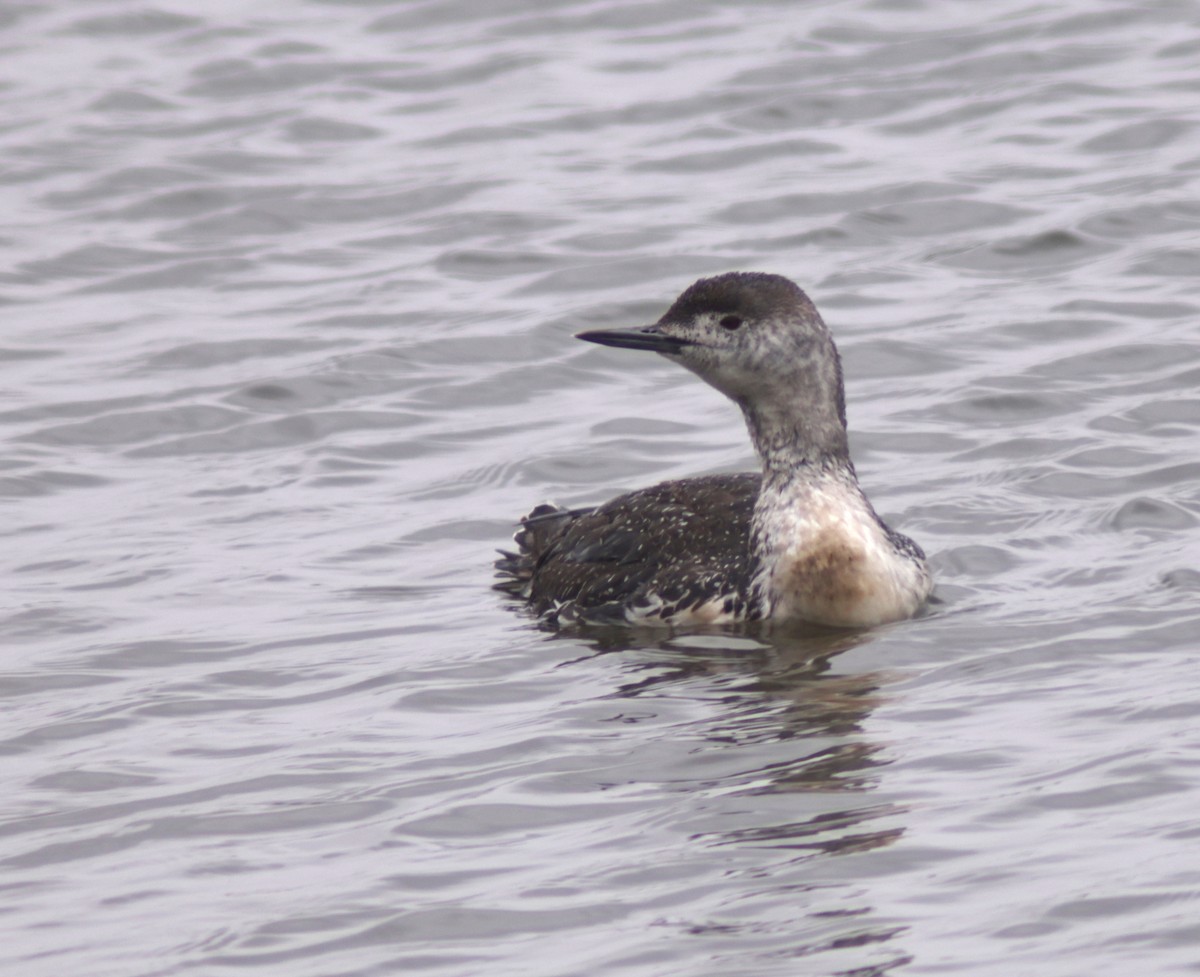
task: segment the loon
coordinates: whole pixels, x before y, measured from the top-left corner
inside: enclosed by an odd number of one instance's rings
[[[514,552],[500,551],[498,588],[527,600],[534,611],[552,624],[593,623],[677,625],[796,620],[840,628],[865,628],[911,617],[928,598],[933,582],[920,546],[882,522],[861,489],[849,454],[841,361],[830,333],[807,294],[785,277],[763,273],[735,272],[699,280],[685,290],[655,324],[638,329],[582,331],[579,339],[608,346],[654,352],[688,369],[740,407],[761,465],[761,473],[720,474],[663,482],[589,509],[567,509],[543,503],[521,520]]]

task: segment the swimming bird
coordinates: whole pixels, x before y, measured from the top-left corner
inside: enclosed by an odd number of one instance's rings
[[[841,360],[831,335],[812,302],[798,286],[780,275],[738,272],[701,279],[686,289],[655,324],[638,329],[582,331],[578,339],[613,347],[652,351],[686,368],[732,400],[742,411],[762,473],[711,475],[666,482],[620,496],[599,507],[573,510],[543,503],[524,518],[514,538],[517,552],[501,552],[498,587],[525,599],[549,621],[679,625],[764,620],[798,620],[836,627],[863,628],[911,617],[927,599],[933,583],[921,547],[881,521],[860,487],[849,453]]]

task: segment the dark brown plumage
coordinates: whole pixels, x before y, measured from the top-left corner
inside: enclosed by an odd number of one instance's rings
[[[761,480],[757,473],[738,473],[670,481],[624,495],[594,509],[571,511],[543,504],[526,516],[515,539],[521,553],[504,553],[496,565],[504,579],[496,586],[529,600],[534,611],[560,621],[626,621],[626,607],[647,607],[653,617],[712,600],[717,582],[730,601],[729,613],[744,614],[744,602],[754,567],[750,546],[750,523]]]

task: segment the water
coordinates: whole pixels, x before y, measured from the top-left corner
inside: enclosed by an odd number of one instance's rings
[[[10,973],[416,975],[1183,974],[1200,970],[1200,662],[1200,349],[1195,338],[1200,289],[1200,15],[1193,4],[736,3],[74,2],[54,0],[3,11],[0,432],[3,520],[3,970]],[[534,502],[588,503],[660,479],[753,464],[738,416],[720,397],[665,361],[573,342],[572,330],[645,323],[697,276],[733,268],[783,272],[805,286],[826,315],[846,357],[853,454],[880,513],[930,551],[943,603],[925,618],[862,635],[545,633],[489,590],[491,551]]]

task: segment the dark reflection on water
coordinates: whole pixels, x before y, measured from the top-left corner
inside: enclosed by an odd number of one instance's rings
[[[889,847],[904,835],[905,806],[872,797],[879,768],[886,765],[880,746],[864,736],[864,722],[887,697],[888,674],[882,671],[840,672],[834,669],[837,657],[872,640],[870,633],[837,631],[792,624],[789,628],[756,626],[667,635],[626,628],[588,628],[563,640],[585,640],[595,655],[562,663],[562,667],[577,666],[599,655],[624,655],[619,686],[605,698],[637,702],[676,697],[709,704],[713,714],[695,734],[712,747],[738,753],[765,743],[786,744],[787,757],[750,768],[737,767],[718,780],[688,775],[685,761],[670,780],[676,790],[718,790],[740,797],[792,796],[798,798],[797,811],[805,808],[804,796],[823,798],[819,810],[799,819],[786,817],[766,823],[753,806],[741,812],[732,827],[694,832],[688,841],[704,848],[769,849],[797,853],[790,865],[803,865],[809,858],[861,854]],[[791,955],[803,956],[839,947],[882,944],[904,933],[905,927],[869,924],[870,904],[847,910],[818,911],[818,918],[854,918],[854,933],[790,948]],[[892,961],[861,971],[881,974],[912,958],[902,953]],[[737,932],[736,926],[695,926],[695,933]]]
[[[622,683],[612,697],[634,699],[670,693],[670,686],[686,681],[720,679],[714,686],[715,701],[729,711],[705,735],[712,742],[738,744],[754,741],[853,736],[862,732],[862,722],[881,700],[882,673],[841,674],[830,671],[834,657],[871,639],[866,634],[817,631],[807,638],[782,641],[775,637],[766,643],[741,636],[723,647],[721,636],[691,634],[650,643],[610,634],[606,639],[587,636],[602,653],[624,653],[636,648],[640,653],[628,672],[649,674]],[[862,790],[871,784],[865,773],[873,764],[874,746],[855,741],[824,749],[797,759],[795,768],[773,764],[752,773],[769,781],[754,788],[758,792],[816,789],[827,790]]]
[[[653,694],[664,684],[705,677],[744,678],[726,704],[733,705],[755,697],[773,704],[772,716],[778,738],[819,734],[846,734],[860,732],[860,723],[876,703],[875,695],[883,679],[875,673],[847,676],[829,671],[834,657],[869,640],[869,635],[851,632],[814,631],[809,637],[784,640],[772,637],[765,642],[745,636],[754,632],[744,630],[722,647],[723,635],[693,631],[685,636],[635,641],[612,630],[603,639],[587,632],[584,637],[603,653],[641,652],[633,671],[647,670],[653,673],[633,682],[623,682],[613,696],[629,698]],[[663,654],[661,658],[646,660],[651,648]]]

